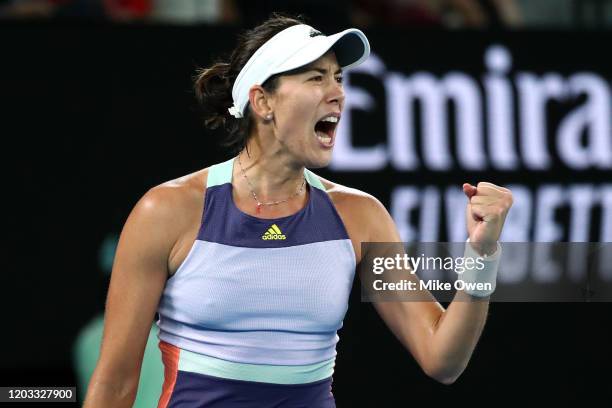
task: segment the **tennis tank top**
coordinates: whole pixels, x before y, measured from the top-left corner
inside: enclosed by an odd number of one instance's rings
[[[209,168],[203,215],[198,235],[187,256],[174,275],[168,279],[158,307],[158,321],[160,345],[165,366],[165,380],[159,407],[176,406],[171,403],[185,397],[184,389],[192,390],[207,386],[209,394],[218,391],[227,397],[222,406],[250,407],[279,406],[262,394],[252,405],[232,405],[231,397],[245,402],[242,387],[266,383],[264,389],[275,389],[269,398],[281,397],[298,407],[302,398],[310,399],[303,406],[333,406],[312,404],[320,388],[329,395],[338,340],[337,332],[342,326],[355,273],[355,253],[345,227],[323,185],[315,174],[306,169],[304,173],[309,194],[306,206],[292,215],[273,219],[258,218],[245,213],[236,207],[232,197],[232,179],[234,158]],[[201,407],[215,406],[199,403]]]

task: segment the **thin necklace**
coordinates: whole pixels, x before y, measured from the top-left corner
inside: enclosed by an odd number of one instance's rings
[[[239,165],[243,176],[247,182],[249,186],[252,195],[257,204],[256,213],[260,213],[262,206],[271,206],[280,204],[286,202],[294,197],[298,195],[303,191],[305,184],[305,177],[304,177],[300,186],[296,192],[292,195],[286,199],[277,201],[262,203],[258,198],[254,190],[253,186],[247,176],[242,166],[240,159],[240,153],[238,156]]]

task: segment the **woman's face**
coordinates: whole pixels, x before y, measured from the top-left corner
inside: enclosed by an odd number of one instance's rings
[[[345,96],[342,84],[342,73],[334,53],[330,51],[295,74],[283,75],[279,78],[279,84],[274,94],[270,96],[269,104],[274,114],[273,129],[274,136],[281,146],[281,150],[286,151],[305,166],[315,168],[327,166],[330,161],[338,123],[343,109]]]

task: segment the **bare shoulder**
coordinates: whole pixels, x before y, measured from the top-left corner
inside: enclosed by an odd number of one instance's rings
[[[172,199],[174,203],[184,204],[188,204],[195,198],[202,199],[202,197],[205,192],[209,168],[208,167],[203,169],[183,176],[175,179],[170,180],[152,188],[149,192]]]
[[[181,239],[193,226],[194,222],[198,223],[203,206],[208,169],[204,169],[160,184],[149,189],[141,198],[135,206],[127,221],[137,222],[143,232],[153,230],[158,231],[157,235],[162,235],[164,240],[171,246]]]
[[[334,182],[317,175],[322,183],[335,206],[340,210],[350,211],[360,215],[362,217],[368,215],[380,215],[380,211],[386,211],[384,205],[374,196],[366,192]]]

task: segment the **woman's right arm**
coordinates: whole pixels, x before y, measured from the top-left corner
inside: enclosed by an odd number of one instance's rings
[[[136,395],[145,346],[162,291],[168,276],[168,260],[173,247],[179,236],[181,223],[177,222],[177,209],[181,208],[176,188],[160,186],[149,190],[135,206],[123,228],[115,256],[106,306],[103,338],[99,360],[89,384],[84,408],[132,407]]]

